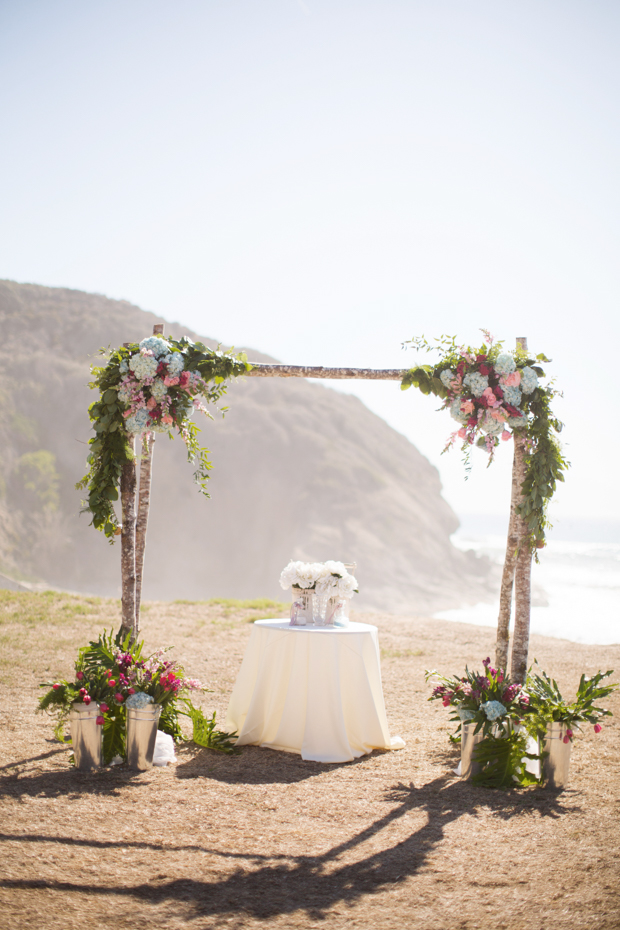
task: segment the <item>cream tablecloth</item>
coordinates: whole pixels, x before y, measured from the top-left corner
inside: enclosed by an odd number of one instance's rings
[[[238,745],[252,744],[301,754],[303,759],[324,762],[341,762],[350,761],[375,749],[400,749],[406,744],[398,737],[390,738],[382,690],[377,627],[361,623],[352,623],[346,628],[291,627],[287,621],[261,620],[253,624],[251,635],[229,704],[226,722],[226,729],[239,731]]]

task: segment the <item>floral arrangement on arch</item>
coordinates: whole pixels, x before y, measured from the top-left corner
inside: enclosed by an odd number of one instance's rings
[[[442,409],[448,410],[460,426],[450,436],[443,452],[448,451],[459,439],[468,468],[471,447],[476,446],[488,451],[490,464],[501,441],[508,441],[516,430],[524,442],[526,473],[522,488],[523,500],[517,509],[527,524],[531,547],[534,551],[545,544],[546,512],[548,503],[569,464],[562,453],[556,436],[564,425],[552,414],[551,403],[559,393],[550,381],[546,386],[540,383],[546,376],[539,363],[551,361],[542,353],[533,357],[521,346],[510,352],[486,330],[482,330],[486,340],[478,347],[458,345],[454,337],[442,336],[432,344],[423,337],[417,337],[404,344],[426,352],[438,352],[441,358],[433,365],[419,365],[409,370],[402,380],[401,389],[416,387],[426,395],[433,394],[443,399]]]
[[[285,590],[291,587],[314,591],[317,595],[332,597],[351,598],[354,593],[359,593],[357,580],[347,569],[342,562],[329,560],[323,563],[315,562],[291,561],[283,570],[280,577],[280,585]]]
[[[135,459],[133,447],[135,438],[154,432],[178,433],[187,446],[188,460],[197,463],[195,479],[207,497],[206,484],[211,466],[206,449],[200,447],[198,440],[199,427],[191,420],[196,410],[210,416],[206,404],[216,404],[226,391],[226,379],[246,373],[251,367],[243,354],[233,355],[210,349],[185,337],[178,340],[161,336],[150,336],[135,344],[129,344],[110,352],[106,366],[93,366],[90,387],[100,391],[100,397],[88,409],[95,435],[89,440],[88,472],[76,486],[89,491],[84,510],[92,514],[92,524],[113,541],[118,532],[118,520],[114,510],[123,465]]]

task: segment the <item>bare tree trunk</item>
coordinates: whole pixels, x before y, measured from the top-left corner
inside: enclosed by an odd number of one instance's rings
[[[532,554],[530,546],[529,532],[525,521],[520,515],[516,515],[516,524],[518,539],[518,547],[515,570],[515,622],[511,658],[511,679],[523,683],[526,676],[528,660],[531,600],[531,572]],[[519,488],[521,489],[525,475],[525,436],[519,431],[515,436],[515,463]],[[522,494],[520,490],[519,504],[522,499]]]
[[[136,573],[135,550],[136,508],[136,470],[134,461],[123,465],[120,484],[122,512],[121,553],[122,596],[122,619],[121,628],[124,635],[130,634],[134,640],[136,631]]]
[[[506,552],[501,582],[498,624],[495,658],[496,667],[506,670],[508,665],[509,631],[512,601],[512,595],[518,547],[518,536],[516,506],[521,496],[521,488],[517,473],[517,446],[515,441],[513,460],[510,515],[507,538]]]
[[[135,609],[136,617],[135,636],[139,635],[140,627],[140,610],[143,572],[146,538],[149,512],[152,470],[152,460],[155,436],[150,432],[145,434],[142,446],[137,520],[136,525],[136,545],[135,556],[136,578],[136,602]]]

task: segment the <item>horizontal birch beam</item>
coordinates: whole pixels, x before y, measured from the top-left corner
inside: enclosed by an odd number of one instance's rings
[[[252,367],[245,375],[252,377],[287,377],[337,379],[355,379],[388,380],[401,381],[409,369],[392,369],[331,368],[259,363],[251,363]]]

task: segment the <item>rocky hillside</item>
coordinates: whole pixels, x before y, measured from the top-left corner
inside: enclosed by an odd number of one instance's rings
[[[227,418],[204,422],[203,435],[212,455],[211,500],[203,498],[194,484],[182,442],[158,437],[155,450],[154,483],[145,570],[145,597],[163,599],[284,596],[278,584],[279,571],[290,558],[356,560],[362,592],[356,606],[418,613],[488,598],[492,583],[487,562],[456,550],[448,538],[459,522],[442,497],[438,473],[411,443],[353,397],[312,382],[285,379],[243,379],[229,388]],[[89,366],[99,347],[142,339],[161,318],[128,303],[78,291],[4,282],[0,282],[0,331],[2,339],[2,365],[0,371],[0,572],[12,579],[23,577],[78,591],[115,595],[120,591],[119,545],[110,546],[80,512],[80,494],[73,486],[83,473],[89,429],[87,406],[96,396],[88,389]],[[197,336],[181,324],[165,322],[167,334]],[[267,360],[266,356],[247,350],[250,360]]]

